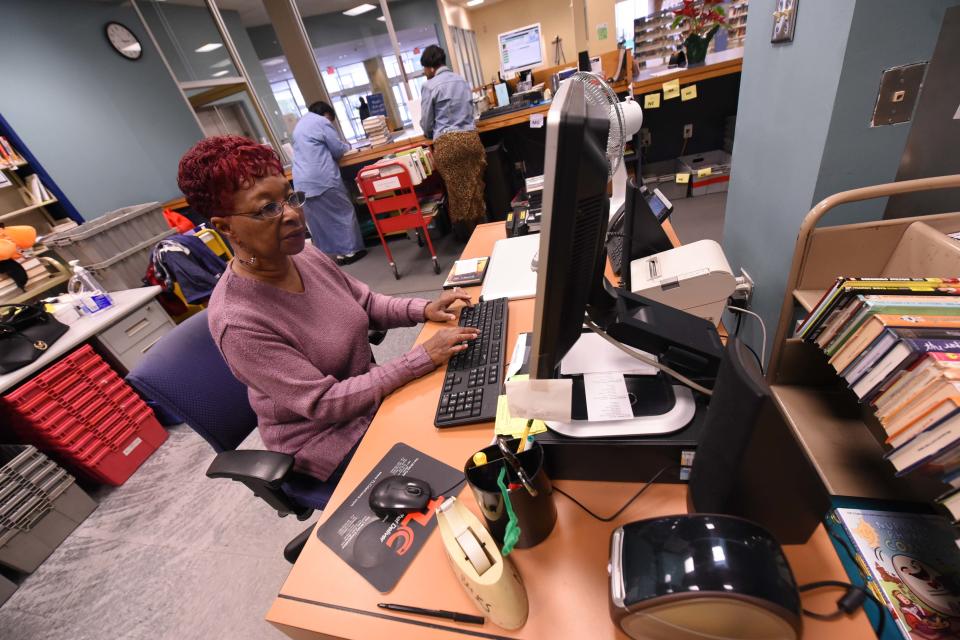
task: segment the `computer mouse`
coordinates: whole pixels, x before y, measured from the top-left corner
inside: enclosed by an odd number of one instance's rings
[[[369,498],[369,505],[374,514],[381,518],[390,518],[398,515],[425,510],[432,496],[432,490],[428,483],[422,480],[407,476],[388,476],[380,481],[372,488]]]

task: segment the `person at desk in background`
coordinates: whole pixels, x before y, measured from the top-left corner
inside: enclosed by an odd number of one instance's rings
[[[246,385],[264,444],[270,449],[295,456],[297,470],[325,481],[338,478],[384,397],[402,385],[439,367],[478,335],[470,328],[445,328],[404,355],[379,365],[373,363],[367,330],[414,325],[423,321],[446,322],[456,318],[449,308],[454,302],[471,300],[463,290],[446,291],[436,300],[394,298],[374,293],[366,285],[343,272],[334,261],[313,247],[305,247],[304,192],[293,190],[283,174],[280,160],[271,148],[239,136],[217,136],[200,141],[184,155],[179,164],[178,183],[193,211],[206,217],[231,241],[235,254],[213,291],[208,308],[210,332],[234,375]]]
[[[437,168],[445,184],[449,199],[449,212],[455,235],[462,240],[467,240],[477,224],[484,221],[486,213],[484,199],[484,173],[486,165],[485,151],[475,127],[471,90],[465,80],[451,71],[446,65],[445,51],[436,45],[430,45],[424,50],[420,61],[427,79],[421,90],[421,126],[425,136],[434,140],[433,152]]]
[[[366,255],[361,232],[353,204],[342,179],[338,163],[340,159],[350,148],[341,138],[333,123],[337,117],[334,110],[327,102],[319,101],[310,105],[308,113],[303,116],[295,127],[292,135],[294,154],[292,171],[294,184],[297,189],[306,193],[307,199],[303,207],[313,244],[323,252],[334,256],[338,264],[343,265],[357,261]]]

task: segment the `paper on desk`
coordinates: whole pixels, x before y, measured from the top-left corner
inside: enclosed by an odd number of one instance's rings
[[[571,418],[572,390],[572,379],[524,380],[510,380],[505,383],[510,415],[515,418],[550,420],[568,422]]]
[[[505,379],[510,380],[519,372],[523,365],[525,354],[527,335],[525,332],[518,335],[509,365],[507,369]]]
[[[616,372],[607,372],[605,373],[590,373],[584,374],[584,387],[588,419],[590,421],[623,420],[634,418],[623,374]]]
[[[519,437],[524,430],[527,420],[523,418],[512,418],[510,414],[507,396],[501,394],[498,398],[496,419],[495,424],[495,435],[507,435],[513,437]],[[534,434],[542,433],[547,431],[547,425],[541,420],[534,420],[533,424],[529,433]]]
[[[584,333],[580,337],[561,362],[561,375],[567,375],[610,372],[639,375],[657,375],[657,369],[628,355],[595,333]],[[628,346],[627,348],[656,361],[656,356]]]

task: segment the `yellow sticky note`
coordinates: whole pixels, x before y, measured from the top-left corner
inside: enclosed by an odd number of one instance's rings
[[[708,176],[712,174],[712,168],[708,167],[704,168],[702,168],[697,170],[697,177],[703,177]]]
[[[497,411],[495,423],[495,435],[505,435],[513,437],[519,437],[524,430],[527,421],[522,418],[511,418],[506,395],[499,395],[497,405]],[[534,434],[542,433],[547,431],[546,425],[543,421],[535,420],[529,433]]]
[[[677,173],[675,177],[675,182],[679,184],[685,184],[689,183],[690,175],[689,173]]]
[[[686,101],[694,99],[697,97],[697,91],[696,84],[692,84],[682,88],[681,91],[681,100]]]
[[[664,99],[667,100],[680,96],[680,84],[679,79],[675,79],[662,84],[663,94]]]
[[[646,109],[652,109],[660,107],[660,93],[653,93],[651,94],[646,94],[644,97],[644,103],[643,107]]]

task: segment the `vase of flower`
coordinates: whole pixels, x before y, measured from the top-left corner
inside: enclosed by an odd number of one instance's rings
[[[683,42],[688,67],[704,65],[709,44],[719,29],[725,22],[725,12],[722,4],[723,0],[683,0],[683,5],[678,9],[674,11],[675,18],[672,24],[673,28],[680,27],[685,37]]]

